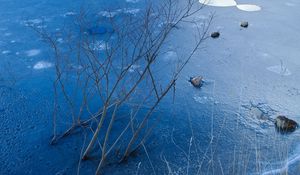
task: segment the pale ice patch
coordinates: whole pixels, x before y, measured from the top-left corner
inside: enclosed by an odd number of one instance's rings
[[[31,20],[26,20],[20,23],[23,24],[26,26],[34,26],[42,23],[44,21],[40,19],[29,19]]]
[[[110,11],[101,11],[97,14],[104,17],[110,18],[114,17],[120,13],[120,10],[112,12]]]
[[[267,67],[267,70],[271,71],[271,72],[279,74],[279,75],[288,76],[292,74],[290,70],[286,67],[282,65],[277,65],[273,66]]]
[[[74,12],[70,11],[71,12],[67,12],[62,16],[66,17],[70,16],[74,16],[78,13]]]
[[[33,67],[33,69],[38,70],[45,69],[53,67],[53,64],[49,62],[45,61],[40,61],[36,63]]]
[[[39,55],[41,52],[39,49],[33,49],[29,50],[25,52],[28,57],[31,57]]]
[[[140,12],[140,9],[135,8],[137,9],[129,8],[127,9],[126,7],[124,10],[123,8],[123,13],[128,14],[135,15]]]
[[[93,43],[91,47],[92,47],[92,50],[98,51],[102,51],[108,49],[109,49],[109,47],[105,41],[97,41]]]
[[[256,5],[248,4],[240,4],[242,5],[237,5],[237,8],[241,10],[251,12],[256,11],[260,11],[261,9],[261,7]]]
[[[140,1],[138,0],[126,0],[126,2],[131,3],[138,3]]]
[[[3,34],[5,35],[3,36],[6,36],[7,37],[12,35],[12,33],[8,32]]]
[[[10,54],[12,52],[8,50],[5,50],[0,53],[5,54]]]
[[[169,51],[165,53],[163,57],[163,60],[168,61],[172,61],[176,60],[177,56],[177,53],[174,51]]]
[[[69,68],[72,70],[81,70],[83,67],[84,66],[72,64],[69,64]]]
[[[40,19],[32,19],[30,20],[25,21],[27,22],[37,24],[41,23],[43,21]]]
[[[115,17],[117,15],[121,13],[126,14],[136,15],[136,14],[140,12],[140,9],[136,8],[123,8],[125,9],[120,9],[113,11],[102,11],[98,12],[98,15],[101,16],[109,18]]]
[[[140,69],[140,65],[131,65],[128,71],[131,73],[135,72],[139,67]]]
[[[296,4],[288,2],[286,2],[285,5],[291,7],[297,6],[296,5]]]
[[[207,103],[207,99],[209,99],[205,96],[201,97],[202,96],[196,96],[196,94],[193,98],[195,101],[201,104],[203,104]]]
[[[270,54],[268,53],[262,53],[262,56],[265,57],[270,57]]]
[[[40,29],[46,28],[48,26],[46,25],[37,25],[36,27]]]
[[[211,6],[225,7],[236,6],[237,4],[235,0],[199,0],[200,3]]]
[[[213,97],[201,96],[194,95],[193,99],[198,103],[203,104],[209,104],[214,103],[215,104],[219,104],[219,101],[216,101]]]
[[[58,38],[57,41],[59,43],[63,43],[63,38]]]

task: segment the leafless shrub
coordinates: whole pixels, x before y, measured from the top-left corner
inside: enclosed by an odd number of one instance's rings
[[[171,69],[171,65],[167,66],[168,73],[161,81],[155,71],[159,66],[161,56],[164,52],[169,39],[174,30],[178,29],[180,24],[187,23],[198,24],[191,17],[200,11],[202,7],[196,0],[177,1],[173,0],[167,0],[154,5],[149,1],[144,9],[137,15],[125,13],[121,15],[106,15],[105,19],[101,18],[100,23],[109,25],[110,31],[105,31],[105,35],[101,33],[103,28],[99,28],[99,24],[92,26],[84,9],[78,16],[75,23],[79,29],[78,33],[70,32],[66,26],[67,33],[50,33],[41,28],[32,27],[54,50],[56,78],[53,85],[55,99],[53,117],[53,134],[52,145],[60,139],[72,133],[76,128],[89,126],[93,122],[97,122],[97,127],[93,132],[92,137],[82,155],[82,159],[87,159],[96,143],[100,142],[101,158],[96,174],[99,174],[106,161],[130,127],[132,133],[124,147],[120,162],[126,161],[132,153],[141,146],[145,149],[144,142],[155,126],[155,122],[150,126],[146,127],[154,111],[167,94],[171,91],[175,92],[176,81],[182,70],[193,56],[207,36],[207,31],[212,19],[212,16],[203,27],[196,27],[195,42],[187,53],[179,57],[174,70]],[[62,96],[71,112],[72,125],[64,133],[59,135],[57,129],[57,119],[59,115],[58,104]],[[118,117],[118,111],[122,106],[134,103],[136,107],[131,109],[131,114],[128,114],[128,124],[121,131],[118,137],[112,140],[111,133],[115,132],[114,123]],[[136,116],[143,107],[142,117],[137,120]],[[96,103],[98,107],[97,111],[92,111],[91,106]],[[105,132],[103,125],[108,119],[109,124]],[[59,42],[60,36],[64,36],[64,43]],[[92,28],[97,31],[88,31]]]

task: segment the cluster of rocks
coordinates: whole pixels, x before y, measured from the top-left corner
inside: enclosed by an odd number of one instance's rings
[[[275,120],[275,124],[276,130],[282,133],[286,133],[293,132],[298,128],[298,123],[293,120],[286,117],[287,116],[279,115],[281,116],[277,116]],[[196,77],[191,77],[189,81],[194,87],[199,88],[203,85],[203,77],[201,76],[194,76]],[[220,32],[212,32],[210,36],[215,39],[220,37]],[[240,27],[244,28],[248,28],[249,24],[247,21],[244,21],[240,23]]]
[[[240,24],[240,26],[244,28],[248,28],[249,24],[247,21],[242,21]],[[211,32],[211,37],[214,38],[218,38],[220,36],[220,32],[213,32],[212,34]]]

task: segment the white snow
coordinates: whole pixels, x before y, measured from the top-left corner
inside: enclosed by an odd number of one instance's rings
[[[71,16],[75,16],[77,13],[70,11],[71,12],[67,12],[63,15],[64,17]]]
[[[136,14],[140,12],[140,9],[136,8],[123,8],[125,9],[120,9],[113,11],[102,11],[98,12],[98,15],[109,18],[112,18],[121,13],[126,14],[136,15]]]
[[[199,0],[200,3],[211,6],[225,7],[236,6],[237,4],[235,0]]]
[[[131,73],[135,72],[139,67],[140,69],[140,65],[132,65],[129,69],[128,71]]]
[[[107,49],[105,48],[109,49],[109,47],[105,41],[96,41],[96,42],[91,45],[93,46],[91,46],[93,50],[98,51],[102,51]]]
[[[138,3],[140,1],[138,0],[126,0],[126,2],[131,3]]]
[[[123,13],[128,14],[135,15],[140,12],[140,9],[137,9],[130,8],[126,9],[123,9]]]
[[[262,8],[256,5],[246,4],[240,4],[242,5],[237,5],[237,8],[241,10],[251,12],[256,11],[260,11],[261,9]]]
[[[6,36],[7,37],[12,35],[12,33],[8,32],[3,34],[5,35],[3,36]]]
[[[33,69],[38,70],[45,69],[53,67],[53,64],[49,62],[45,61],[40,61],[36,63],[33,67]]]
[[[293,7],[297,5],[295,4],[290,2],[286,2],[285,5],[291,7]]]
[[[39,55],[41,52],[41,50],[37,49],[32,49],[30,50],[29,50],[25,52],[28,57],[31,57]]]
[[[251,12],[254,11],[260,11],[261,9],[262,8],[256,5],[248,4],[239,4],[234,0],[199,0],[200,3],[210,6],[223,7],[230,7],[235,6],[239,9],[243,11]]]
[[[21,24],[22,24],[26,26],[34,26],[42,23],[44,21],[40,19],[29,19],[31,20],[26,20],[21,22]]]
[[[119,11],[112,11],[114,12],[108,11],[100,11],[98,14],[98,15],[109,18],[112,18],[119,14]]]
[[[10,54],[12,52],[8,50],[4,50],[3,52],[2,50],[2,54]]]
[[[163,60],[168,61],[172,61],[176,60],[177,56],[177,53],[174,51],[169,51],[165,53],[163,57]]]

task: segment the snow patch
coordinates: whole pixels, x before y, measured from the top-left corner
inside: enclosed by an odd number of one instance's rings
[[[199,0],[200,3],[211,6],[223,7],[227,7],[236,6],[237,4],[235,0]]]
[[[140,12],[140,9],[134,9],[131,8],[127,9],[123,9],[123,13],[128,14],[135,15]]]
[[[63,43],[63,41],[64,43],[63,38],[58,38],[57,41],[59,43]]]
[[[3,34],[5,35],[3,36],[7,37],[12,35],[12,33],[8,32]]]
[[[33,67],[33,69],[38,70],[45,69],[53,67],[53,64],[49,62],[45,61],[40,61],[36,63]]]
[[[199,0],[200,3],[203,4],[210,6],[223,7],[231,7],[235,6],[239,9],[243,11],[251,12],[256,11],[260,11],[261,9],[262,8],[256,5],[248,4],[236,4],[238,3],[234,0]]]
[[[242,5],[237,5],[237,8],[243,11],[252,12],[256,11],[260,11],[261,9],[262,8],[256,5],[246,4],[240,4]]]
[[[291,7],[297,6],[296,5],[296,4],[288,2],[286,2],[285,5]]]
[[[112,18],[121,13],[126,14],[136,15],[136,14],[140,12],[140,9],[136,8],[126,8],[122,9],[119,9],[115,11],[102,11],[98,12],[98,15],[104,17],[108,18]]]
[[[172,61],[176,59],[177,57],[177,53],[174,51],[169,51],[165,53],[163,59],[163,60],[168,61]]]
[[[62,16],[66,17],[71,16],[75,16],[77,13],[70,11],[71,12],[67,12]]]
[[[106,50],[107,47],[109,50],[109,47],[105,41],[96,41],[96,42],[92,44],[91,48],[93,49],[91,50],[100,51]]]
[[[119,10],[114,12],[106,11],[101,11],[97,14],[99,15],[107,18],[112,18],[119,14],[119,11],[121,10]]]
[[[10,54],[12,52],[8,50],[5,50],[0,53],[5,54]]]
[[[42,23],[43,21],[40,19],[32,19],[30,20],[26,20],[21,23],[24,24],[26,26],[34,26]]]
[[[29,57],[31,57],[39,55],[41,52],[39,49],[33,49],[26,51],[26,55]]]
[[[203,104],[209,104],[213,103],[215,104],[219,104],[219,101],[217,101],[212,97],[202,96],[194,95],[193,99],[198,103]]]
[[[139,67],[140,69],[140,65],[132,65],[129,69],[128,71],[131,73],[135,72]]]
[[[138,3],[140,1],[138,0],[126,0],[127,3]]]

